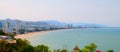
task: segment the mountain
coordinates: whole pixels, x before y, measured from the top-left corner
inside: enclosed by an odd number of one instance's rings
[[[74,27],[107,27],[104,25],[99,24],[85,23],[66,23],[53,20],[39,21],[34,22],[30,21],[25,21],[17,20],[8,19],[4,20],[0,20],[0,23],[1,21],[3,25],[7,22],[9,22],[11,27],[12,27],[16,26],[14,25],[17,24],[18,21],[20,25],[20,28],[26,28],[24,27],[28,25],[30,27],[38,27],[51,28],[62,28],[71,27],[69,26]]]
[[[53,20],[43,21],[31,22],[33,21],[25,21],[17,20],[8,19],[4,20],[0,20],[0,23],[1,21],[3,25],[7,22],[9,22],[11,27],[15,26],[17,23],[18,21],[19,23],[21,27],[21,28],[26,26],[29,25],[31,27],[45,27],[49,28],[47,27],[52,28],[50,27],[58,28],[66,26],[67,24],[57,21]]]
[[[88,23],[73,23],[71,24],[75,27],[87,27],[90,28],[88,27],[92,28],[90,27],[97,28],[106,27],[108,26],[100,24]]]

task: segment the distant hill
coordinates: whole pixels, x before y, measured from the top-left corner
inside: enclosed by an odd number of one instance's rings
[[[90,27],[97,28],[106,27],[108,26],[100,24],[88,23],[72,23],[74,27]]]
[[[57,21],[52,20],[44,21],[39,21],[35,22],[29,21],[24,21],[18,20],[7,19],[5,20],[0,20],[0,21],[3,25],[7,22],[9,22],[11,27],[12,27],[13,25],[14,27],[17,22],[18,21],[19,21],[21,27],[28,25],[32,27],[63,27],[67,25],[67,24]]]
[[[68,27],[69,25],[70,24],[73,26],[71,27],[98,27],[96,28],[101,27],[107,27],[105,25],[97,24],[85,23],[66,23],[53,20],[39,21],[34,22],[30,21],[24,21],[18,20],[7,19],[5,20],[0,20],[1,23],[2,21],[2,24],[5,24],[5,22],[9,22],[11,27],[12,27],[13,25],[14,27],[17,22],[17,21],[21,22],[20,23],[21,28],[27,25],[27,24],[31,26],[32,27],[52,27],[59,28],[64,27]]]

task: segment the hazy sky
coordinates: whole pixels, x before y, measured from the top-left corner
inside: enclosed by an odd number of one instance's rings
[[[30,21],[47,20],[54,20],[66,22],[85,22],[94,23],[103,24],[111,26],[119,26],[120,28],[120,0],[0,0],[0,19],[4,19],[8,18],[13,19],[28,20]]]

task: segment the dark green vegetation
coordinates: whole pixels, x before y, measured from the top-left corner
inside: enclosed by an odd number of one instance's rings
[[[97,47],[94,43],[92,43],[84,47],[81,51],[82,52],[95,52],[95,51]]]
[[[0,39],[0,52],[70,52],[69,50],[65,49],[58,49],[51,51],[48,46],[42,45],[34,46],[30,45],[30,42],[26,40],[20,39],[18,39],[14,38],[14,34],[10,33],[4,33],[1,29],[0,32],[1,35],[12,37],[11,38],[9,42],[8,39]],[[81,49],[79,49],[76,45],[73,51],[70,51],[73,52],[96,52],[96,50],[97,46],[93,43],[89,44],[85,46]],[[109,50],[106,52],[115,52],[113,50]]]
[[[0,31],[0,35],[5,35],[5,34],[1,29]]]
[[[35,47],[34,47],[28,43],[30,42],[26,41],[28,40],[16,39],[16,43],[10,43],[4,40],[0,40],[0,52],[41,52],[39,51],[49,52],[48,48],[49,49],[47,46],[43,45],[39,45]]]
[[[112,50],[108,50],[108,52],[115,52]]]

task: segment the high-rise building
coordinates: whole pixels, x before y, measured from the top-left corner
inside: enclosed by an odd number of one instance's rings
[[[17,34],[19,34],[20,23],[21,22],[17,20],[15,25],[16,33]]]
[[[15,34],[19,34],[20,26],[20,22],[21,21],[17,20],[13,29],[12,30],[14,31],[11,31]]]
[[[29,31],[29,27],[30,27],[28,22],[27,24],[26,22],[26,33],[30,32]]]
[[[11,30],[9,30],[10,23],[9,22],[5,22],[3,29],[4,32],[7,33]]]

